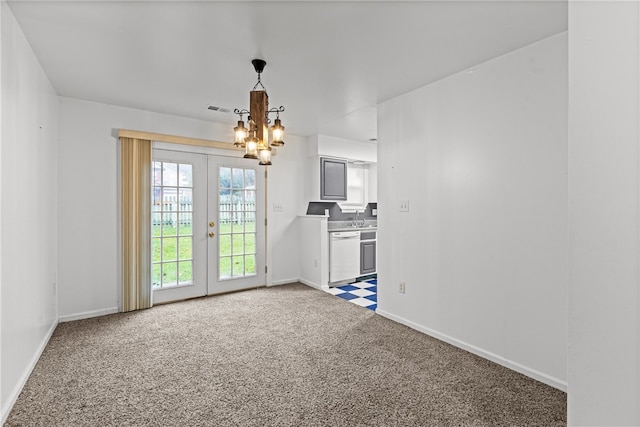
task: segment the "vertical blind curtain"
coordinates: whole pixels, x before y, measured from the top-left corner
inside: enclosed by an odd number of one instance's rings
[[[123,258],[122,263],[123,278],[122,285],[122,311],[125,312],[152,307],[151,272],[151,183],[152,145],[150,140],[124,137],[120,137],[121,147],[122,245]]]

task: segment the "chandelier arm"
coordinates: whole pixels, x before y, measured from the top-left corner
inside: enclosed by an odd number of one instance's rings
[[[234,111],[235,114],[241,115],[241,116],[245,114],[249,114],[250,112],[249,110],[245,109],[239,110],[241,109],[235,108]]]
[[[276,108],[275,107],[268,110],[267,113],[271,113],[276,112],[274,113],[284,112],[285,110],[286,109],[282,106]]]
[[[277,117],[275,118],[279,119],[279,113],[285,111],[285,109],[283,106],[277,107],[279,108],[274,107],[270,109],[265,112],[265,120],[267,124],[271,124],[271,119],[269,118],[269,114],[272,113],[276,113],[277,115]]]

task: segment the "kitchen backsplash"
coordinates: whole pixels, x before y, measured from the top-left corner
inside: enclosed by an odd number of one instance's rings
[[[309,215],[325,215],[325,210],[329,210],[329,221],[345,221],[354,219],[356,213],[343,213],[339,205],[335,202],[309,202],[306,214]],[[377,203],[368,203],[364,212],[364,218],[371,219],[377,219],[377,216],[373,216],[372,210],[377,208]],[[362,212],[358,218],[363,218]]]

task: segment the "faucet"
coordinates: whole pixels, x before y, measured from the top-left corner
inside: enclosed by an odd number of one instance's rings
[[[358,224],[359,211],[357,210],[356,209],[356,214],[354,220],[353,219],[352,224],[355,228],[356,227],[360,224]],[[361,226],[364,226],[365,224],[365,219],[363,216]],[[363,213],[364,215],[364,212]]]

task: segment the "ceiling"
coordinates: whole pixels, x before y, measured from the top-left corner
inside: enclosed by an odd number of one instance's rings
[[[238,118],[233,114],[206,110],[209,105],[225,108],[248,108],[249,92],[257,81],[250,59],[261,58],[268,62],[261,79],[268,91],[271,107],[286,106],[281,118],[289,133],[302,136],[318,133],[363,141],[376,137],[376,104],[567,29],[567,5],[566,1],[322,1],[75,1],[45,1],[17,0],[8,3],[58,95],[217,122],[232,123]]]

